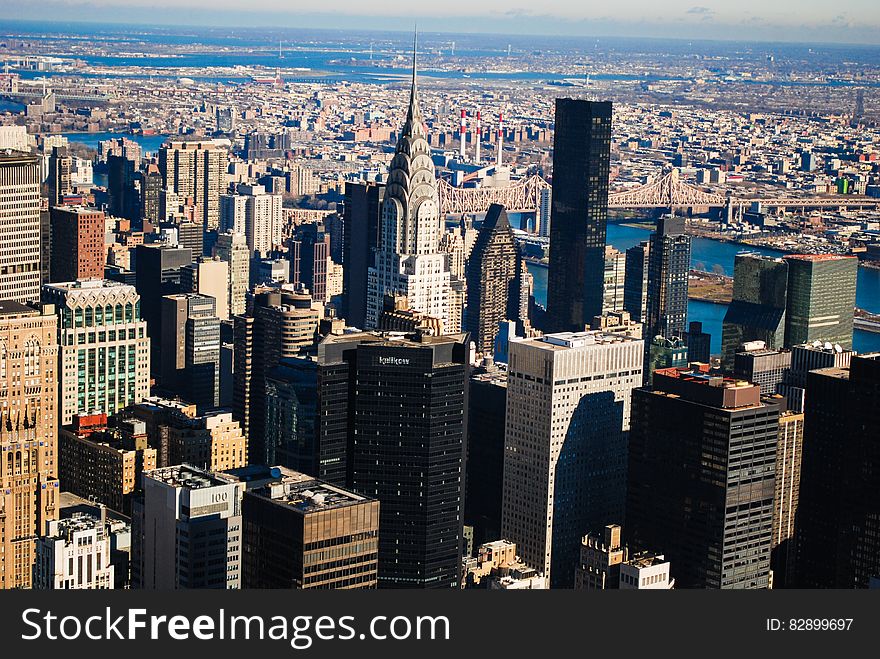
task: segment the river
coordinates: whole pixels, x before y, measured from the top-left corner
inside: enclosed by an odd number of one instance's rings
[[[769,255],[782,255],[776,250],[755,248],[703,238],[692,238],[691,267],[711,271],[718,266],[725,274],[733,276],[734,256],[743,250],[754,251]],[[688,305],[689,321],[699,321],[703,323],[703,331],[711,334],[711,349],[714,354],[721,351],[721,328],[727,305],[691,300]],[[860,267],[858,273],[856,302],[858,306],[873,313],[880,313],[880,270]],[[648,238],[651,230],[609,222],[607,229],[607,243],[622,251]],[[853,339],[854,349],[860,353],[880,351],[880,334],[855,329]],[[542,305],[546,305],[548,268],[529,264],[529,271],[533,274],[535,285],[535,300]]]

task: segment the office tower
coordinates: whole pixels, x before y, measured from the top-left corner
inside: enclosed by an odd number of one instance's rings
[[[786,345],[791,346],[817,340],[841,345],[844,349],[852,348],[853,319],[858,261],[855,257],[834,255],[790,255],[783,257],[788,265],[788,300],[785,331]]]
[[[804,430],[804,414],[785,409],[780,413],[776,457],[774,506],[773,517],[773,535],[771,543],[771,568],[773,572],[773,588],[781,588],[794,584],[794,565],[796,558],[795,534],[799,497],[802,461]],[[777,394],[773,397],[777,400],[782,397]]]
[[[222,199],[223,209],[223,221],[222,230],[245,234],[248,246],[253,256],[267,256],[273,249],[281,244],[282,219],[282,195],[268,193],[263,185],[240,184],[235,195],[224,195]]]
[[[626,250],[624,292],[624,309],[630,313],[633,321],[645,324],[647,316],[648,279],[649,268],[650,241],[642,241],[637,245]]]
[[[161,354],[161,382],[163,389],[176,393],[185,400],[196,404],[200,411],[219,406],[220,319],[216,315],[216,300],[212,297],[194,293],[183,293],[162,297],[162,325],[160,339],[165,346]]]
[[[141,229],[146,230],[144,223],[158,227],[159,221],[167,219],[160,216],[160,204],[162,185],[162,176],[157,163],[149,163],[143,171],[137,174],[140,190],[140,206],[139,215],[141,221],[139,225]]]
[[[91,279],[45,285],[43,289],[43,301],[53,304],[58,316],[59,348],[59,417],[61,425],[70,425],[77,414],[97,412],[113,415],[126,406],[137,403],[149,394],[150,378],[150,340],[147,334],[147,324],[141,317],[140,296],[134,287],[109,280]]]
[[[118,155],[109,155],[107,159],[108,181],[107,187],[108,197],[108,211],[113,216],[136,220],[139,214],[140,202],[135,184],[137,168],[137,163],[125,157]]]
[[[176,243],[179,247],[189,249],[195,258],[202,256],[204,249],[204,230],[202,225],[197,222],[182,218],[178,218],[170,227],[176,235]],[[163,230],[169,225],[162,226]]]
[[[786,345],[785,338],[786,313],[789,266],[785,260],[752,253],[744,253],[735,256],[733,299],[726,312],[722,326],[722,364],[727,371],[733,368],[734,355],[745,342],[762,341],[768,350],[779,349]]]
[[[290,283],[303,285],[310,293],[313,300],[317,302],[325,303],[329,301],[327,280],[331,265],[330,255],[331,245],[330,236],[322,222],[299,225],[296,230],[294,238],[290,242],[290,258],[291,262],[290,275]]]
[[[604,261],[603,295],[602,313],[624,310],[626,253],[606,245]]]
[[[226,262],[228,270],[228,283],[227,302],[229,317],[246,313],[246,296],[249,286],[250,253],[247,244],[246,237],[242,234],[226,232],[219,234],[213,252],[214,256]]]
[[[519,253],[504,207],[498,204],[492,204],[487,213],[467,264],[467,302],[465,313],[464,330],[469,332],[478,352],[490,355],[494,350],[494,344],[500,322],[508,319],[519,320],[519,301],[516,296],[518,289],[516,278],[518,267]]]
[[[734,377],[760,386],[763,394],[775,394],[779,385],[788,381],[792,355],[790,351],[767,349],[762,341],[754,341],[745,344],[735,353],[732,372]]]
[[[314,345],[319,320],[323,315],[318,304],[312,302],[310,296],[282,288],[263,287],[254,292],[250,317],[236,317],[234,327],[234,418],[240,422],[245,434],[249,439],[249,463],[254,464],[268,464],[269,450],[267,444],[265,408],[266,409],[265,380],[267,372],[278,364],[282,358],[295,357],[302,351]]]
[[[552,189],[548,187],[541,190],[539,194],[539,204],[537,216],[538,225],[537,232],[542,237],[549,238],[551,230],[552,196]]]
[[[622,543],[620,526],[616,524],[609,524],[604,527],[602,535],[591,532],[584,536],[581,544],[579,564],[576,569],[574,580],[574,588],[578,590],[600,590],[617,589],[620,582],[620,572],[622,563],[628,559],[628,550]]]
[[[267,464],[276,464],[309,474],[318,474],[317,397],[317,361],[306,358],[282,358],[277,365],[266,372],[265,382],[266,410],[265,414],[266,456]]]
[[[49,158],[49,172],[46,180],[48,201],[50,208],[62,204],[65,196],[72,194],[71,176],[72,160],[68,152],[68,146],[53,146]]]
[[[257,287],[261,285],[282,285],[290,281],[290,261],[285,258],[270,258],[266,259],[255,259],[251,261],[251,287]]]
[[[0,126],[0,150],[10,150],[27,152],[29,148],[27,128],[24,126],[8,125]]]
[[[507,371],[493,366],[477,369],[471,374],[468,402],[468,434],[466,463],[464,523],[473,528],[473,539],[477,546],[501,537],[502,501],[505,435],[504,431],[507,387]]]
[[[138,245],[135,250],[136,266],[136,288],[141,297],[141,316],[147,323],[147,331],[151,339],[151,361],[153,370],[158,372],[160,366],[161,342],[161,313],[162,297],[180,292],[180,269],[193,261],[192,250],[160,244],[156,245]]]
[[[52,246],[51,251],[54,257],[51,261],[51,282],[68,282],[83,278],[104,278],[105,250],[105,216],[103,211],[79,206],[59,207],[50,209]]]
[[[14,301],[2,301],[0,305],[0,385],[4,404],[0,412],[0,455],[4,459],[0,471],[0,569],[0,589],[27,588],[31,586],[35,554],[34,539],[45,531],[47,521],[57,518],[58,495],[57,466],[57,429],[58,355],[57,322],[54,308],[50,305],[27,306]]]
[[[678,217],[671,216],[659,218],[655,232],[650,237],[647,299],[646,303],[645,338],[647,343],[659,335],[668,340],[683,338],[686,328],[688,297],[688,279],[691,243],[690,237],[685,234],[685,220]]]
[[[341,485],[338,479],[344,474],[347,489],[380,500],[379,586],[393,588],[454,588],[460,586],[464,454],[466,441],[467,353],[466,335],[422,336],[406,339],[371,334],[329,335],[319,346],[318,394],[319,398],[319,478]]]
[[[206,471],[182,464],[144,473],[144,500],[136,502],[132,518],[132,588],[151,590],[200,589],[239,589],[241,576],[242,526],[241,503],[243,483],[225,480]]]
[[[367,297],[367,282],[369,269],[375,265],[375,251],[379,246],[380,218],[385,188],[382,184],[364,182],[360,183],[347,182],[345,186],[343,256],[343,276],[344,316],[351,326],[365,328]]]
[[[115,567],[111,562],[111,540],[104,522],[90,515],[79,513],[70,518],[49,521],[46,531],[36,542],[36,560],[34,574],[33,588],[39,590],[113,589],[115,585]]]
[[[439,244],[443,229],[443,220],[440,216],[435,172],[423,117],[420,109],[416,81],[416,63],[414,51],[411,93],[406,117],[389,170],[382,209],[379,249],[375,253],[375,266],[368,270],[368,295],[365,326],[372,329],[377,327],[385,296],[398,294],[406,296],[412,309],[442,320],[445,332],[450,326],[450,274]]]
[[[172,140],[162,146],[159,152],[159,169],[162,174],[164,188],[181,199],[192,198],[197,210],[197,222],[205,230],[218,228],[220,212],[220,193],[224,186],[224,174],[227,163],[226,139],[200,142]]]
[[[797,517],[797,586],[814,588],[866,588],[871,577],[880,574],[880,533],[878,529],[878,493],[880,489],[880,444],[877,431],[880,425],[880,353],[852,357],[849,368],[830,368],[811,371],[807,375],[802,466]]]
[[[40,219],[40,281],[41,285],[51,281],[51,256],[52,250],[51,221],[51,213],[46,199],[41,198],[39,215]]]
[[[216,316],[221,320],[229,320],[229,296],[230,292],[228,263],[216,257],[208,257],[200,256],[196,261],[181,268],[181,293],[196,293],[214,298],[216,309]]]
[[[312,476],[282,468],[275,468],[280,472],[278,479],[260,487],[249,488],[245,491],[242,506],[244,520],[242,581],[245,588],[321,589],[376,589],[377,576],[380,506],[379,502],[316,479]]]
[[[40,241],[41,237],[40,192],[40,159],[36,156],[15,152],[1,152],[0,157],[0,244],[3,248],[0,258],[0,300],[10,300],[22,303],[39,300],[41,262]]]
[[[64,491],[98,502],[125,515],[131,515],[131,499],[139,489],[142,473],[157,468],[157,449],[149,447],[144,421],[125,420],[116,428],[108,426],[106,413],[76,415],[71,424],[61,429],[59,433],[59,480]]]
[[[547,299],[548,327],[553,331],[583,331],[593,317],[602,313],[603,278],[609,179],[612,106],[611,102],[594,102],[578,99],[556,98],[549,267]]]
[[[626,336],[590,331],[554,334],[510,343],[503,491],[502,536],[516,543],[522,559],[549,578],[551,587],[572,587],[581,539],[586,532],[623,518],[626,469],[626,434],[630,421],[630,393],[642,383],[643,341]]]
[[[656,335],[648,344],[646,351],[646,357],[644,377],[644,384],[649,385],[652,380],[653,374],[656,370],[684,366],[688,365],[688,348],[680,338],[668,339]]]
[[[686,368],[655,371],[652,388],[641,388],[633,391],[626,519],[630,547],[661,551],[672,563],[672,573],[680,588],[769,588],[776,449],[779,420],[779,405],[761,400],[759,386]]]
[[[244,467],[247,463],[247,439],[243,434],[240,424],[232,418],[232,412],[215,410],[192,416],[181,412],[173,413],[169,416],[168,435],[170,459],[173,464],[187,464],[213,472]]]
[[[684,341],[687,346],[687,361],[690,363],[694,362],[709,363],[711,356],[711,335],[702,331],[702,323],[697,321],[691,321],[688,330],[683,337]]]

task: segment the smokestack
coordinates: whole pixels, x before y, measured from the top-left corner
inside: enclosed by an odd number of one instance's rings
[[[500,166],[502,162],[502,154],[503,132],[503,113],[499,112],[499,119],[496,144],[497,149],[496,154],[496,166]]]
[[[478,109],[476,113],[475,148],[475,159],[477,164],[479,164],[481,160],[481,139],[482,135],[481,118],[481,111]]]
[[[466,112],[463,108],[461,111],[460,126],[460,156],[462,161],[465,161],[466,153]]]

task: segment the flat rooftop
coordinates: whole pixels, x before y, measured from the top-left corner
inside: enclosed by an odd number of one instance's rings
[[[207,471],[186,464],[162,468],[144,472],[144,477],[159,481],[176,488],[182,488],[190,490],[204,489],[228,483],[224,480]]]
[[[283,469],[283,475],[280,480],[266,484],[264,487],[252,490],[252,494],[271,501],[275,504],[282,507],[291,507],[303,514],[307,514],[324,510],[341,508],[357,504],[371,501],[371,499],[316,479],[303,473]]]
[[[0,301],[0,316],[7,315],[38,314],[37,310],[31,307],[13,300]]]
[[[642,340],[624,334],[599,330],[588,330],[580,332],[565,332],[549,334],[532,339],[527,339],[521,342],[551,349],[566,349],[600,345],[606,345],[620,343],[629,343]]]

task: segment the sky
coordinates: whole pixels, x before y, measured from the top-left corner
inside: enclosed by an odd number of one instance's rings
[[[0,16],[13,19],[126,23],[236,27],[283,27],[408,30],[418,21],[420,30],[436,32],[649,37],[693,39],[727,39],[741,41],[792,41],[808,43],[854,43],[880,45],[880,0],[848,0],[842,3],[825,0],[611,0],[554,0],[548,3],[537,0],[406,0],[329,0],[304,2],[300,0],[0,0]]]

